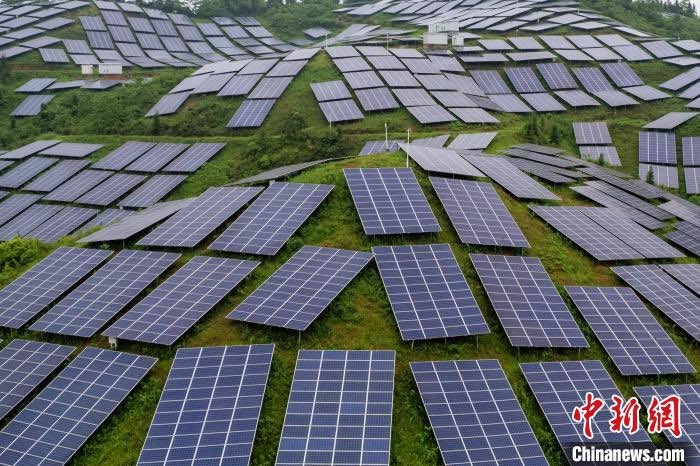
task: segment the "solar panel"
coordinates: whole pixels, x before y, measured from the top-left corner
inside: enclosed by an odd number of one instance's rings
[[[678,189],[679,185],[677,167],[675,166],[654,165],[639,163],[639,178],[645,180],[649,181],[658,186],[663,186]],[[648,177],[652,177],[651,181]]]
[[[437,105],[426,105],[420,106],[408,107],[407,110],[422,124],[444,123],[457,120],[456,118],[443,108]]]
[[[73,202],[83,194],[91,189],[112,175],[112,172],[88,169],[80,172],[58,187],[45,196],[43,199],[53,201]]]
[[[239,210],[261,191],[259,187],[239,188],[217,187],[219,188],[210,188],[183,209],[152,231],[138,242],[137,245],[148,246],[194,247]]]
[[[59,212],[63,208],[60,206],[52,205],[34,204],[15,217],[11,220],[0,227],[0,240],[7,241],[17,236],[22,237],[28,236],[29,233],[44,222]]]
[[[461,155],[490,178],[517,198],[532,199],[548,199],[557,200],[560,198],[555,195],[511,164],[503,157],[481,156],[466,154]]]
[[[75,207],[65,207],[53,216],[32,231],[27,235],[35,238],[43,242],[48,243],[57,241],[63,237],[70,234],[89,220],[97,215],[98,211],[94,209]]]
[[[280,268],[266,281],[228,315],[229,319],[303,331],[307,328],[364,267],[372,259],[372,254],[339,249],[305,246]]]
[[[511,91],[501,77],[497,71],[471,71],[471,75],[482,90],[487,94],[510,94]]]
[[[670,79],[659,85],[659,87],[673,91],[678,91],[683,88],[700,80],[700,67],[695,67],[678,75],[671,79]]]
[[[188,92],[181,93],[164,95],[144,116],[149,117],[159,115],[166,115],[174,113],[180,108],[189,97],[190,93]]]
[[[14,328],[19,328],[74,285],[95,268],[110,255],[112,251],[61,247],[51,254],[0,291],[0,301],[2,305],[0,313],[0,324],[5,327]]]
[[[673,231],[673,232],[666,234],[665,238],[680,246],[686,250],[689,251],[697,256],[700,256],[700,239],[697,239],[681,231]]]
[[[34,116],[39,114],[45,105],[47,105],[54,97],[54,95],[28,95],[10,114],[10,116]]]
[[[534,111],[528,106],[514,94],[499,94],[497,95],[492,95],[489,97],[491,101],[497,105],[502,111],[512,113],[528,113]]]
[[[531,67],[510,67],[505,69],[505,71],[511,82],[518,93],[526,93],[545,92],[544,88],[536,76]]]
[[[456,115],[462,122],[467,124],[474,123],[499,123],[499,120],[481,108],[450,108],[450,111]]]
[[[246,100],[241,104],[236,112],[227,125],[228,128],[260,127],[264,121],[267,115],[276,101],[275,99],[262,99],[258,100]]]
[[[15,194],[4,200],[0,204],[0,225],[4,224],[28,208],[40,199],[40,196],[31,194]]]
[[[16,464],[41,462],[55,464],[65,464],[129,394],[156,363],[156,358],[89,347],[84,350],[53,380],[11,421],[0,432],[0,462]]]
[[[602,68],[618,87],[640,86],[645,84],[642,80],[627,63],[621,62],[619,63],[609,63],[600,65]]]
[[[677,217],[689,222],[696,226],[700,227],[700,212],[696,209],[694,204],[687,205],[676,200],[672,200],[663,204],[659,205],[660,208],[672,214]]]
[[[645,125],[643,128],[647,129],[666,130],[672,130],[686,122],[694,117],[699,113],[696,112],[669,112],[661,117]]]
[[[0,159],[5,160],[15,160],[22,159],[35,154],[46,148],[59,143],[59,140],[38,140],[7,152],[1,155],[0,154]]]
[[[677,49],[667,42],[662,40],[646,42],[641,42],[642,47],[646,48],[650,52],[657,58],[667,58],[682,55],[682,52]]]
[[[458,134],[449,145],[448,148],[458,150],[477,150],[486,149],[497,135],[497,132],[468,133]]]
[[[293,465],[313,461],[319,464],[389,465],[390,460],[391,428],[393,401],[395,351],[359,350],[350,351],[332,350],[300,350],[298,356],[276,461],[278,465]]]
[[[369,235],[378,234],[390,234],[436,232],[441,231],[440,227],[411,169],[407,168],[369,168],[367,169],[345,169],[344,173],[353,198],[354,203],[362,222],[365,233]]]
[[[76,233],[83,233],[93,229],[93,228],[106,226],[116,222],[137,212],[133,211],[116,209],[105,209],[91,220],[81,227]]]
[[[105,156],[93,165],[93,168],[107,169],[112,170],[120,170],[124,168],[139,157],[155,146],[155,143],[138,141],[128,141]]]
[[[122,317],[101,334],[112,338],[145,342],[169,346],[176,342],[180,337],[237,286],[260,262],[199,256],[195,256],[184,266],[178,270],[157,288],[133,307]]]
[[[587,321],[616,366],[623,375],[663,374],[696,372],[694,368],[640,300],[631,288],[617,287],[581,287],[567,286],[566,290],[583,316]]]
[[[647,85],[627,87],[622,90],[638,98],[647,102],[657,100],[666,99],[672,96],[657,89]]]
[[[318,102],[333,100],[348,99],[352,97],[349,91],[342,80],[338,80],[334,81],[317,83],[311,83],[311,88]]]
[[[367,62],[363,58],[358,56],[359,57],[339,58],[333,59],[333,62],[340,72],[344,73],[349,72],[364,71],[371,70],[371,68]]]
[[[41,92],[56,81],[56,78],[33,78],[26,82],[21,86],[15,89],[15,93],[34,93]]]
[[[574,108],[578,107],[582,107],[599,106],[600,104],[592,97],[585,92],[580,90],[570,90],[566,91],[562,90],[563,91],[556,91],[553,93],[563,100],[569,105]]]
[[[439,147],[433,147],[414,144],[408,144],[400,143],[399,146],[403,150],[417,163],[426,171],[438,173],[443,173],[476,177],[483,177],[484,175],[461,157],[456,151]]]
[[[41,55],[42,59],[45,63],[55,63],[68,64],[69,62],[68,57],[62,49],[46,48],[41,48],[39,51]]]
[[[623,107],[640,104],[635,100],[622,92],[615,90],[608,91],[599,91],[591,93],[611,107]]]
[[[490,462],[494,464],[547,464],[547,460],[498,360],[491,359],[479,360],[431,361],[411,362],[410,366],[439,447],[445,466],[474,465]]]
[[[38,153],[41,155],[46,155],[64,157],[82,158],[89,155],[103,147],[103,144],[95,144],[73,143],[62,142],[51,146]]]
[[[700,136],[694,136],[692,137],[683,137],[682,140],[683,166],[700,166]]]
[[[111,204],[128,192],[144,181],[147,177],[142,175],[138,175],[121,173],[116,173],[98,185],[75,200],[75,202],[85,204],[103,206],[107,206]]]
[[[675,141],[675,134],[671,133],[651,132],[639,132],[639,161],[645,163],[655,163],[676,165],[677,161]]]
[[[178,143],[158,143],[133,162],[126,167],[126,170],[146,172],[157,172],[169,163],[190,146],[188,144]]]
[[[260,81],[247,97],[250,99],[274,99],[279,98],[291,82],[294,77],[276,77],[272,78],[264,77]]]
[[[192,463],[219,461],[223,463],[249,463],[274,350],[274,344],[256,345],[226,346],[178,349],[137,464],[142,466],[165,465],[175,461],[184,461]]]
[[[381,70],[380,68],[379,72],[382,77],[389,87],[393,88],[408,87],[419,87],[420,84],[409,71],[401,70]]]
[[[317,208],[334,187],[330,185],[324,185],[293,183],[275,183],[270,186],[210,245],[208,249],[254,254],[274,255],[283,247],[286,242]]]
[[[469,254],[472,262],[507,335],[512,346],[539,347],[589,347],[575,321],[538,258],[513,256],[501,256],[477,254]]]
[[[605,368],[598,360],[522,363],[520,367],[559,444],[570,462],[574,463],[571,449],[575,446],[584,446],[596,448],[629,448],[654,450],[655,446],[644,429],[640,429],[632,434],[624,429],[617,433],[611,431],[610,424],[613,414],[610,409],[601,409],[591,421],[592,439],[585,437],[582,426],[574,421],[571,416],[574,409],[584,406],[588,392],[608,403],[612,396],[624,397]]]
[[[517,247],[530,247],[529,243],[497,194],[490,183],[431,177],[430,181],[462,242],[468,244],[475,244]]]
[[[384,87],[356,90],[355,93],[362,107],[366,111],[370,111],[385,110],[399,108],[399,104],[390,92],[388,88]]]
[[[646,201],[613,186],[605,182],[597,181],[589,181],[585,184],[592,186],[608,195],[617,199],[659,220],[666,220],[672,218],[673,215]],[[607,178],[608,181],[614,181],[613,179]]]
[[[590,62],[594,59],[588,55],[584,52],[580,50],[557,49],[553,50],[567,61],[572,62]]]
[[[53,308],[30,327],[31,330],[90,338],[104,325],[121,311],[151,283],[155,280],[179,258],[180,254],[130,250],[122,250],[68,295],[56,304]]]
[[[572,122],[576,143],[579,145],[598,145],[613,144],[607,127],[607,122]]]
[[[366,142],[358,155],[362,156],[367,155],[372,155],[381,153],[399,151],[399,143],[403,143],[403,140],[380,140],[378,141],[370,141]]]
[[[570,189],[606,207],[615,209],[620,213],[646,228],[654,230],[663,228],[667,225],[663,222],[658,220],[637,209],[626,204],[621,201],[602,192],[591,186],[575,186]]]
[[[184,181],[188,177],[185,175],[155,175],[117,204],[121,207],[142,208],[149,207],[159,201]]]
[[[0,176],[0,187],[7,188],[11,188],[15,189],[20,187],[41,173],[48,168],[55,164],[59,160],[50,158],[38,157],[34,156],[22,162],[9,171]]]
[[[599,91],[611,91],[615,89],[610,82],[605,77],[599,68],[574,68],[573,71],[575,75],[579,80],[587,91],[592,93]]]
[[[364,118],[360,110],[352,99],[347,99],[345,100],[339,100],[323,102],[319,102],[319,105],[327,121],[330,123],[359,120]]]
[[[634,259],[642,259],[644,256],[588,217],[575,207],[530,206],[530,209],[550,225],[599,261]]]
[[[509,37],[508,39],[517,49],[522,50],[541,50],[545,48],[533,37]]]
[[[489,333],[489,329],[448,244],[434,244],[430,245],[383,247],[374,247],[373,250],[392,309],[404,341],[461,336]]]
[[[547,93],[532,93],[530,94],[523,94],[519,95],[537,112],[555,112],[566,111],[566,108],[550,95]]]

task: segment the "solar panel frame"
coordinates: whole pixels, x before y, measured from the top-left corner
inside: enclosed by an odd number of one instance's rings
[[[448,244],[429,244],[425,245],[382,247],[373,247],[372,251],[378,266],[384,287],[388,297],[403,340],[407,341],[483,334],[491,332]]]
[[[353,279],[367,264],[374,256],[369,253],[339,249],[310,246],[304,246],[261,285],[228,314],[228,319],[302,331],[307,329],[311,324],[349,284]]]
[[[212,309],[260,264],[256,261],[199,256],[195,256],[101,334],[108,337],[171,346],[208,312]]]
[[[192,348],[180,348],[177,352],[137,463],[141,466],[165,465],[176,459],[197,463],[201,461],[213,461],[249,463],[274,350],[274,344]],[[199,448],[200,444],[206,444],[206,448]],[[209,402],[203,407],[204,400]]]
[[[496,464],[523,464],[544,465],[548,462],[498,360],[492,359],[474,360],[432,361],[411,362],[410,367],[442,455],[443,463],[447,466],[466,465],[470,466],[488,462]]]
[[[395,357],[395,351],[383,351],[299,350],[276,461],[278,465],[302,464],[307,457],[322,464],[338,464],[389,465],[390,459],[391,427],[392,418]],[[333,395],[333,402],[323,402],[318,395],[326,391]],[[324,421],[329,417],[338,420],[338,424],[330,426]]]
[[[188,205],[138,241],[136,245],[147,246],[184,247],[193,247],[198,244],[257,195],[263,189],[258,187],[235,188],[227,187],[216,187],[208,189]]]
[[[2,462],[33,462],[38,458],[54,464],[65,464],[120,404],[157,362],[156,358],[90,347],[84,350],[35,397],[0,433],[0,443],[3,447],[0,456]],[[46,443],[52,446],[47,452]],[[30,437],[29,430],[33,433]]]
[[[435,232],[442,231],[411,168],[369,168],[367,169],[344,169],[344,174],[364,230],[367,235]]]
[[[209,245],[207,249],[253,254],[275,255],[320,205],[334,187],[333,185],[277,182],[271,185],[220,235]]]
[[[431,177],[430,181],[462,243],[511,247],[529,247],[531,246],[493,187],[490,183],[453,179]]]

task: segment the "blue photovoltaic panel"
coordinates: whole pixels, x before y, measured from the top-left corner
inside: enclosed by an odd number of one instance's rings
[[[97,227],[104,227],[136,213],[135,211],[116,209],[106,209],[99,214],[79,229],[78,232],[82,233]]]
[[[45,196],[44,200],[69,202],[73,202],[83,194],[111,176],[114,172],[87,169],[79,173],[65,182]]]
[[[276,99],[259,99],[257,100],[247,100],[243,101],[231,119],[227,124],[227,128],[237,128],[260,127],[262,124],[276,101]]]
[[[155,146],[156,143],[136,141],[128,141],[113,151],[108,154],[93,165],[93,168],[107,169],[112,170],[119,170],[123,169],[128,165]]]
[[[4,417],[48,377],[54,370],[60,366],[73,351],[75,347],[17,339],[15,339],[0,351],[0,420]]]
[[[376,466],[389,466],[390,456],[395,358],[395,351],[381,351],[301,350],[298,356],[276,461],[276,466],[291,466],[317,464]]]
[[[181,172],[192,173],[196,171],[225,147],[226,143],[195,143],[186,150],[174,160],[164,167],[162,171],[169,172]]]
[[[60,247],[51,254],[0,291],[0,326],[12,328],[19,328],[77,283],[107,258],[111,255],[111,251],[103,250]]]
[[[569,72],[565,65],[558,63],[549,63],[545,64],[537,64],[538,71],[540,72],[550,89],[555,90],[576,89],[578,86],[572,75]]]
[[[4,241],[9,240],[16,236],[23,237],[28,236],[30,232],[59,212],[64,207],[56,205],[34,204],[8,222],[0,227],[0,241]]]
[[[55,165],[43,174],[24,187],[23,190],[41,192],[47,192],[51,191],[67,180],[71,178],[90,163],[84,160],[64,160]]]
[[[507,335],[512,346],[531,347],[588,347],[588,343],[539,259],[534,257],[508,256],[469,254],[472,262]]]
[[[469,335],[489,333],[490,331],[456,260],[448,243],[427,245],[382,247],[374,247],[373,252],[395,317],[404,341]]]
[[[642,296],[695,339],[700,341],[700,298],[687,289],[658,266],[654,265],[638,265],[634,266],[613,267],[610,269],[638,292]],[[687,264],[692,267],[698,264]]]
[[[656,320],[630,287],[583,287],[567,286],[566,289],[573,301],[594,332],[622,375],[670,374],[677,373],[694,373],[695,369]]]
[[[142,208],[149,207],[159,201],[183,182],[188,177],[185,175],[169,175],[159,174],[152,177],[117,204],[121,207]]]
[[[57,162],[58,160],[56,159],[40,157],[32,157],[18,165],[0,177],[0,187],[5,188],[18,188],[32,179]]]
[[[547,466],[548,462],[498,360],[492,359],[475,360],[433,361],[410,362],[410,366],[440,450],[444,464],[448,466],[474,466],[488,464],[532,466]]]
[[[210,245],[208,249],[254,254],[275,255],[294,233],[313,212],[333,189],[333,185],[324,185],[280,182],[271,185]]]
[[[138,242],[137,245],[156,246],[185,247],[194,247],[213,231],[239,210],[261,191],[261,187],[219,187],[210,188],[184,208],[164,222]]]
[[[3,225],[27,209],[40,199],[40,195],[26,194],[15,194],[4,200],[0,204],[0,225]]]
[[[196,256],[178,270],[163,283],[105,331],[102,335],[117,338],[166,345],[171,345],[239,284],[260,262],[253,261]]]
[[[355,205],[363,225],[365,233],[369,235],[382,234],[420,233],[442,231],[415,176],[410,168],[373,168],[361,169],[343,169]]]
[[[0,432],[0,464],[32,465],[36,464],[65,465],[70,459],[128,395],[157,362],[156,358],[89,347],[84,350]]]
[[[530,247],[529,243],[493,187],[490,183],[453,179],[431,177],[430,181],[462,242],[468,244],[475,244],[520,247]]]
[[[681,435],[677,438],[665,431],[664,434],[669,443],[675,448],[684,449],[684,464],[691,465],[697,465],[700,461],[700,384],[687,384],[685,385],[665,385],[634,387],[635,392],[643,404],[649,407],[653,396],[655,396],[660,400],[672,395],[677,395],[680,399],[680,421]]]
[[[124,250],[119,253],[59,302],[29,328],[33,330],[75,336],[90,337],[122,310],[150,284],[155,280],[179,258],[180,254],[146,251]]]
[[[613,413],[606,408],[601,409],[592,420],[592,440],[585,437],[583,431],[583,425],[572,420],[571,415],[575,407],[583,406],[586,400],[586,393],[590,392],[609,403],[613,395],[623,396],[606,370],[599,360],[526,363],[520,364],[521,369],[558,442],[572,465],[572,447],[582,445],[599,448],[647,448],[653,450],[656,448],[643,428],[631,435],[625,428],[619,434],[611,431],[609,422]]]
[[[187,148],[189,144],[171,143],[158,143],[152,148],[126,167],[126,169],[131,171],[156,172],[164,167]]]
[[[697,294],[700,295],[700,264],[664,264],[659,266],[675,278]],[[680,230],[679,224],[675,224],[676,228]]]
[[[274,344],[185,348],[178,349],[137,464],[139,466],[162,466],[180,464],[233,464],[245,465],[249,463],[274,350]]]
[[[305,246],[279,269],[227,316],[229,319],[299,330],[305,330],[365,266],[372,259],[372,254],[348,250]]]
[[[75,202],[85,204],[101,206],[108,206],[114,202],[146,179],[146,176],[133,174],[120,173],[116,173],[98,185],[75,200]]]
[[[30,232],[27,236],[33,237],[43,242],[50,243],[56,241],[65,236],[70,234],[97,214],[99,210],[69,206],[62,209],[55,215]]]
[[[643,163],[662,164],[677,165],[676,145],[675,134],[671,133],[657,132],[639,132],[639,162]]]

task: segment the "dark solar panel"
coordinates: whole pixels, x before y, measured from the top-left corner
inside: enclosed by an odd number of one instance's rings
[[[131,215],[136,213],[135,211],[116,209],[105,209],[91,220],[81,227],[78,231],[78,233],[83,233],[97,227],[103,227],[111,224]]]
[[[102,335],[114,338],[166,345],[172,345],[191,327],[237,286],[260,262],[253,261],[199,256],[195,256],[185,265],[179,269],[157,288],[133,307],[126,314],[104,331]]]
[[[618,63],[608,63],[601,65],[602,68],[618,87],[639,86],[645,84],[641,79],[627,63],[620,62]]]
[[[605,77],[599,68],[574,68],[573,71],[575,75],[579,80],[587,91],[592,93],[599,91],[611,91],[615,89],[610,82]]]
[[[377,88],[361,89],[355,91],[357,97],[362,107],[366,111],[370,111],[385,110],[399,108],[399,104],[391,93],[387,87],[378,87]]]
[[[15,167],[1,176],[0,177],[0,187],[7,188],[18,188],[20,187],[38,175],[48,168],[55,164],[59,160],[51,158],[39,157],[34,156],[28,159],[15,166]]]
[[[475,244],[520,247],[530,247],[528,241],[490,183],[453,179],[431,177],[430,181],[462,242],[468,244]]]
[[[660,266],[663,270],[673,276],[677,280],[700,296],[700,264],[665,264]],[[677,223],[676,225],[677,229],[679,226]]]
[[[662,130],[672,130],[686,122],[694,117],[699,113],[696,112],[669,112],[661,117],[645,125],[643,128],[647,129]],[[675,138],[674,143],[675,145]]]
[[[326,119],[330,123],[349,121],[353,121],[363,119],[364,117],[360,110],[352,99],[346,99],[344,100],[339,100],[323,102],[319,102],[319,105]]]
[[[648,229],[654,230],[666,227],[664,222],[660,221],[633,207],[628,205],[609,195],[590,186],[575,186],[570,188],[585,197],[590,199],[606,207],[615,209],[622,214]]]
[[[196,348],[181,348],[177,352],[137,464],[141,466],[167,465],[176,462],[186,462],[192,464],[212,462],[245,464],[249,463],[274,350],[274,344],[257,345],[225,346]]]
[[[75,202],[85,204],[103,206],[108,206],[145,180],[147,176],[121,173],[116,173],[92,189],[75,200]]]
[[[175,113],[184,103],[189,98],[190,92],[184,92],[182,93],[165,95],[147,112],[145,116],[148,117],[159,115],[165,115]]]
[[[117,204],[121,207],[142,208],[149,207],[159,201],[184,181],[188,177],[185,175],[155,175]]]
[[[75,207],[65,207],[53,216],[29,233],[28,235],[46,243],[54,242],[71,233],[96,215],[98,211],[94,209]]]
[[[429,245],[382,247],[374,247],[373,251],[395,318],[404,341],[462,336],[489,333],[489,329],[455,258],[448,244],[433,244]]]
[[[607,127],[607,122],[572,122],[576,143],[576,144],[580,145],[613,144]]]
[[[366,235],[434,232],[442,231],[411,169],[407,168],[371,168],[369,169],[345,169],[344,173]]]
[[[311,461],[317,464],[389,465],[390,456],[395,360],[395,351],[382,351],[300,350],[296,366],[276,460],[277,465],[299,465]]]
[[[275,99],[261,99],[259,100],[245,100],[240,106],[227,125],[227,127],[232,128],[260,127],[276,101]]]
[[[560,91],[554,91],[555,94],[569,105],[575,108],[580,107],[601,106],[599,102],[585,92],[580,90],[562,90]]]
[[[634,266],[614,267],[610,269],[647,300],[696,340],[700,339],[700,298],[691,292],[656,265],[640,265]],[[687,264],[692,267],[697,264]]]
[[[317,208],[334,187],[330,185],[324,185],[293,183],[274,183],[267,188],[209,247],[210,249],[252,254],[274,255],[283,247],[286,242]]]
[[[497,71],[472,71],[471,75],[482,90],[487,94],[510,94],[511,91],[498,73]]]
[[[27,209],[41,198],[39,195],[27,194],[15,194],[4,200],[0,203],[0,225],[2,225],[9,221],[19,214]]]
[[[355,251],[309,246],[305,246],[280,268],[266,281],[228,315],[229,319],[304,331],[365,266],[372,259],[372,254]]]
[[[316,83],[312,83],[311,88],[318,102],[333,100],[348,99],[352,97],[349,91],[342,80]]]
[[[573,317],[538,258],[529,257],[470,254],[472,262],[507,335],[512,346],[539,347],[588,347],[585,337],[578,327]]]
[[[544,88],[536,76],[531,67],[510,67],[505,69],[505,71],[515,89],[519,93],[542,93],[546,92]]]
[[[0,463],[11,464],[65,464],[129,394],[156,363],[156,358],[89,347],[84,350],[8,424],[0,432]]]
[[[672,214],[636,196],[605,182],[599,181],[588,181],[586,184],[593,187],[602,192],[621,201],[622,202],[635,208],[659,220],[666,220],[674,217]],[[606,181],[614,181],[611,177],[606,177]]]
[[[694,373],[695,369],[655,319],[631,288],[617,287],[583,287],[567,286],[566,290],[579,310],[590,326],[622,375],[670,374],[675,373]]]
[[[46,155],[64,157],[82,158],[89,155],[103,147],[103,145],[101,144],[69,143],[65,142],[60,143],[49,147],[38,153],[41,155]]]
[[[76,347],[15,339],[0,351],[0,419],[5,416],[34,390],[55,370],[62,364]]]
[[[27,185],[23,189],[28,191],[45,192],[51,191],[89,165],[89,162],[84,160],[64,160],[55,165],[50,169]]]
[[[261,191],[259,187],[239,188],[219,187],[217,188],[210,188],[183,209],[152,231],[137,243],[139,245],[181,247],[194,247],[218,227],[239,210]]]
[[[188,144],[178,143],[158,143],[138,158],[138,159],[127,166],[126,170],[146,172],[156,172],[164,167],[190,146]]]
[[[517,198],[534,199],[547,199],[558,200],[559,198],[554,194],[511,164],[503,157],[479,156],[466,154],[462,156],[490,178]]]
[[[403,150],[417,163],[426,171],[430,172],[441,173],[474,177],[484,177],[484,175],[461,157],[455,150],[438,147],[425,146],[417,144],[408,144],[400,143],[399,146]]]
[[[0,291],[0,325],[11,328],[19,328],[74,285],[111,255],[111,251],[101,250],[60,247],[51,254]]]
[[[572,448],[576,446],[585,446],[599,448],[646,448],[654,450],[654,446],[645,430],[641,429],[632,434],[623,428],[620,433],[611,432],[610,424],[613,414],[609,409],[601,409],[591,421],[592,439],[585,437],[582,424],[574,422],[571,416],[574,409],[585,405],[587,392],[592,393],[594,397],[610,402],[612,396],[623,397],[605,368],[598,360],[575,361],[526,363],[520,364],[521,369],[557,440],[570,462],[574,463],[572,456]]]
[[[22,159],[35,154],[49,147],[61,142],[58,140],[38,140],[7,152],[1,155],[0,159],[10,159],[8,160]]]
[[[0,240],[9,240],[16,236],[24,237],[29,235],[30,232],[59,212],[64,207],[55,205],[34,204],[8,222],[0,227]]]
[[[504,464],[545,466],[548,462],[498,360],[492,359],[470,360],[410,362],[410,366],[439,447],[445,466],[468,466],[484,464]]]
[[[150,284],[155,280],[179,258],[180,254],[130,250],[124,250],[119,253],[59,302],[48,312],[30,327],[31,330],[89,338],[122,310]]]
[[[112,172],[97,170],[92,170],[88,169],[80,172],[46,195],[43,199],[53,201],[73,202],[83,194],[91,189],[112,175]]]
[[[436,105],[426,105],[424,106],[420,106],[408,107],[407,109],[416,119],[419,123],[423,124],[444,123],[457,120],[452,114],[440,106]]]

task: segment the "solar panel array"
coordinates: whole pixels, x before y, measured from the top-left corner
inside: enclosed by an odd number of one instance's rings
[[[306,329],[365,266],[372,259],[372,254],[357,251],[309,246],[304,246],[228,315],[229,319],[297,330],[301,331]]]
[[[4,417],[34,390],[55,370],[64,362],[76,347],[16,339],[0,350],[0,420]]]
[[[209,249],[255,254],[275,255],[295,232],[307,219],[333,189],[332,185],[305,184],[299,183],[280,183],[273,184],[269,187],[210,245]]]
[[[554,194],[511,164],[507,159],[503,157],[481,156],[468,154],[462,156],[469,162],[475,166],[490,178],[517,198],[532,199],[544,199],[557,200],[560,198]]]
[[[84,350],[10,422],[0,432],[0,463],[11,464],[65,464],[110,415],[157,362],[155,358],[89,347]]]
[[[52,308],[30,327],[31,330],[83,337],[90,337],[120,312],[150,284],[154,281],[179,258],[180,254],[131,250],[122,250]]]
[[[395,317],[404,341],[481,334],[490,332],[449,245],[445,244],[427,245],[383,247],[374,247],[373,252]]]
[[[485,254],[469,254],[472,262],[507,335],[512,346],[539,347],[588,347],[588,343],[539,259],[534,257],[483,255]]]
[[[567,292],[611,358],[622,375],[632,375],[694,373],[695,369],[644,305],[631,288],[617,287],[588,287],[566,286]]]
[[[141,466],[151,466],[171,464],[175,462],[186,462],[191,464],[213,462],[245,464],[249,463],[274,350],[274,344],[183,348],[177,351],[137,464]]]
[[[624,428],[619,432],[614,432],[609,428],[613,413],[607,409],[601,409],[591,421],[592,439],[585,437],[582,426],[574,421],[571,416],[573,409],[584,405],[587,392],[592,393],[594,397],[601,398],[607,402],[614,396],[623,397],[608,372],[598,360],[522,363],[520,367],[560,446],[571,463],[573,463],[572,447],[577,446],[593,446],[597,448],[647,448],[653,450],[654,446],[645,430],[641,429],[632,434]]]
[[[453,179],[431,177],[430,181],[462,242],[468,244],[475,244],[518,247],[530,247],[529,243],[493,187],[490,183]]]
[[[301,350],[298,356],[276,461],[278,466],[306,464],[389,465],[390,454],[395,358],[395,351],[381,351]]]
[[[369,235],[380,234],[420,233],[442,231],[412,170],[408,168],[370,168],[368,169],[345,169],[344,173],[365,232]]]
[[[114,338],[166,345],[171,345],[175,342],[244,279],[260,263],[255,261],[196,256],[179,269],[162,284],[129,310],[126,314],[104,331],[102,335]]]
[[[111,251],[101,250],[60,247],[33,267],[0,291],[0,326],[11,328],[20,328],[51,303],[67,291],[111,255]]]
[[[462,465],[493,464],[544,465],[548,462],[498,360],[492,359],[412,362],[410,366],[444,461],[445,466]]]
[[[217,187],[210,188],[192,202],[156,228],[139,241],[137,245],[156,246],[185,247],[194,247],[218,227],[239,210],[260,192],[261,188],[253,187],[246,188],[238,187]]]

